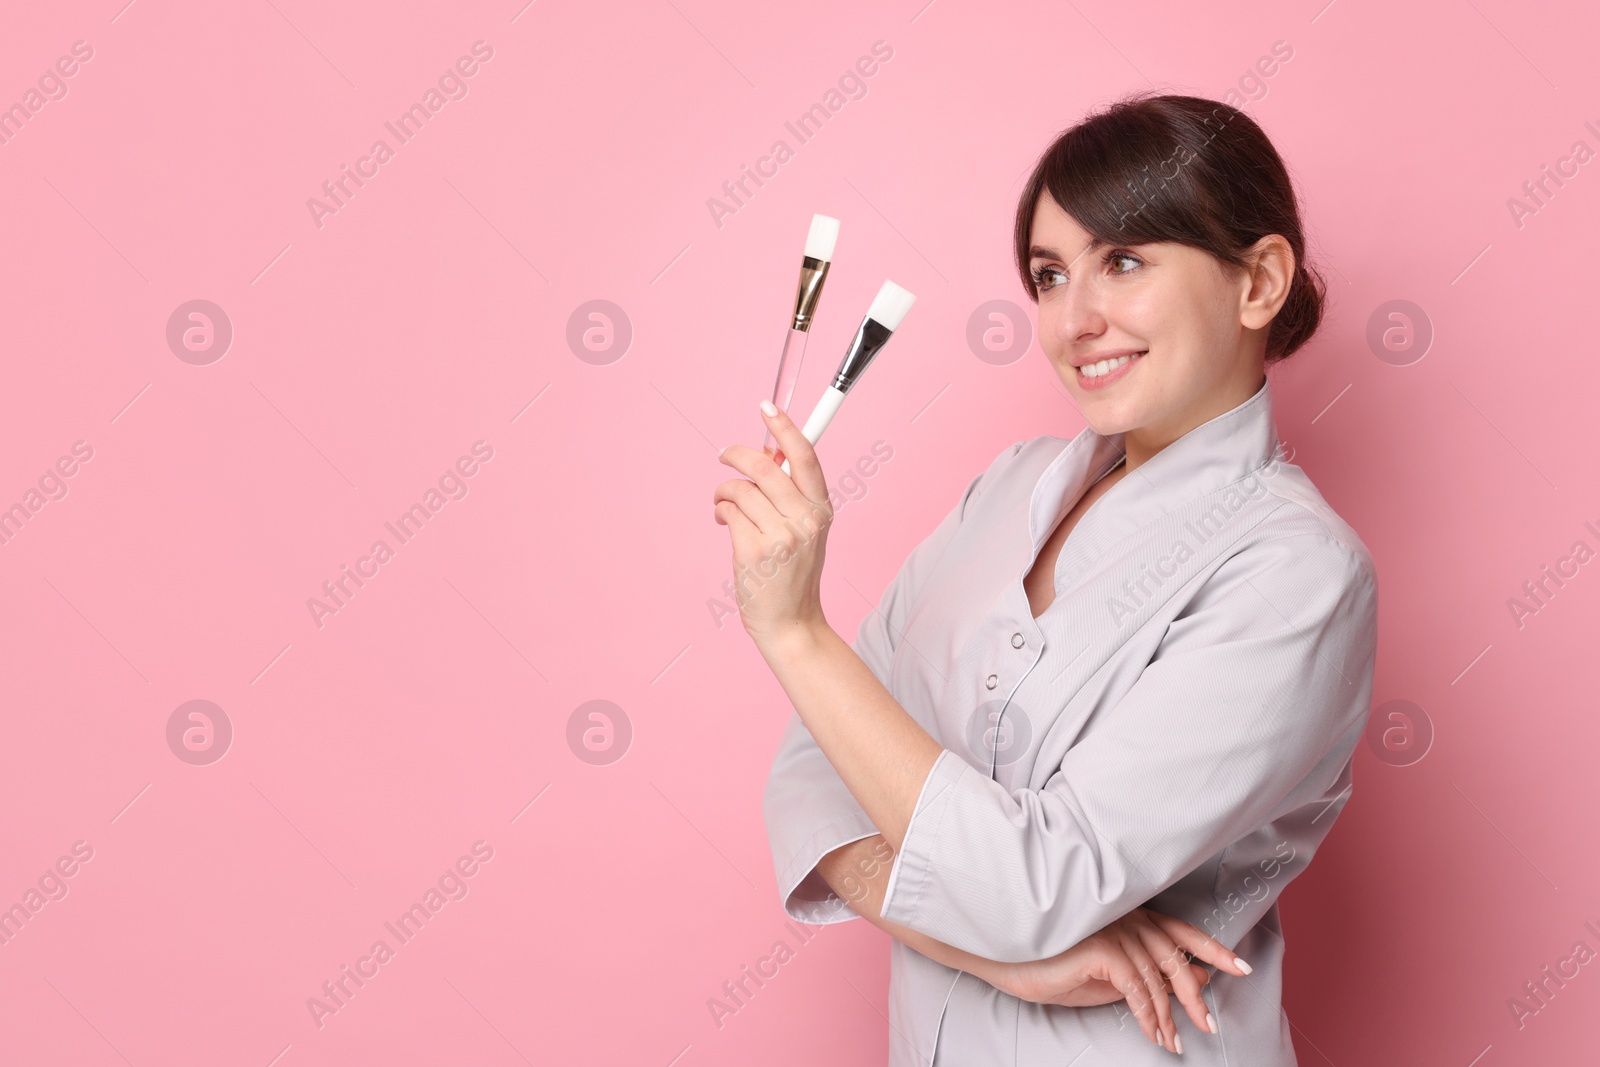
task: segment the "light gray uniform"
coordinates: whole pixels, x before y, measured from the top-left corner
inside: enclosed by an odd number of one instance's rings
[[[1040,436],[1005,448],[909,557],[852,645],[900,704],[944,747],[922,789],[888,885],[882,916],[990,960],[1024,961],[1052,957],[1141,905],[1205,928],[1255,967],[1248,978],[1215,971],[1205,995],[1222,1033],[1200,1032],[1171,1000],[1188,1064],[1281,1067],[1296,1064],[1280,996],[1284,947],[1275,900],[1311,857],[1350,796],[1352,755],[1368,719],[1376,645],[1376,573],[1369,551],[1297,466],[1282,462],[1267,382],[1251,399],[1190,431],[1124,477],[1089,508],[1063,545],[1055,570],[1056,599],[1035,621],[1021,581],[1059,519],[1123,454],[1123,435]],[[892,941],[889,1067],[1159,1065],[1177,1060],[1145,1038],[1124,1004],[1075,1009],[1026,1003]],[[809,903],[794,892],[829,850],[878,832],[793,711],[763,793],[764,812],[784,910],[813,924],[860,917],[837,897]]]

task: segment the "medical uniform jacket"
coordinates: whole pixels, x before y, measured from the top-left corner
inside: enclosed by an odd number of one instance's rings
[[[1022,582],[1059,519],[1123,456],[1123,435],[1039,436],[1004,448],[909,556],[857,633],[853,647],[893,696],[943,747],[922,788],[890,876],[881,916],[988,959],[1022,962],[1056,956],[1140,905],[1194,923],[1245,958],[1254,968],[1245,978],[1214,970],[1204,993],[1221,1035],[1200,1032],[1171,999],[1186,1064],[1285,1067],[1296,1063],[1280,995],[1285,947],[1276,898],[1307,864],[1352,793],[1352,755],[1368,719],[1376,645],[1376,573],[1369,551],[1298,467],[1283,461],[1267,382],[1246,402],[1192,429],[1123,477],[1086,511],[1063,545],[1054,571],[1056,598],[1036,621]],[[1125,1002],[1081,1009],[1025,1002],[891,940],[889,1067],[1158,1065],[1175,1059],[1143,1036]],[[762,798],[783,909],[813,925],[860,918],[838,895],[807,902],[794,892],[828,851],[878,832],[792,708]]]

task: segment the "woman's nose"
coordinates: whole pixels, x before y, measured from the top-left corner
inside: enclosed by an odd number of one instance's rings
[[[1076,280],[1068,283],[1064,291],[1060,293],[1056,301],[1056,314],[1054,324],[1058,340],[1066,344],[1073,344],[1097,335],[1104,330],[1104,317],[1099,296],[1089,284]]]

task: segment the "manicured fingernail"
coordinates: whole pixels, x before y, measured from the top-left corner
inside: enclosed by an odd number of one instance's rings
[[[1241,958],[1235,957],[1233,962],[1247,975],[1252,973],[1253,968],[1245,961]]]
[[[760,404],[760,408],[764,414],[770,417],[777,415],[777,409],[770,401],[763,399]]]
[[[1165,1045],[1163,1037],[1159,1029],[1156,1033],[1156,1043],[1165,1050]]]
[[[1183,1051],[1181,1035],[1175,1033],[1174,1038],[1174,1049],[1177,1054],[1181,1055]]]
[[[1216,1034],[1220,1033],[1213,1015],[1208,1012],[1206,1016],[1206,1023],[1211,1033]]]

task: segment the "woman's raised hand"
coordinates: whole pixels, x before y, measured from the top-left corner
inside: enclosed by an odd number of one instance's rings
[[[833,515],[822,467],[810,442],[784,411],[763,401],[762,414],[777,443],[773,451],[733,444],[718,455],[720,461],[748,477],[725,480],[714,491],[713,517],[717,523],[730,527],[737,601],[745,631],[761,646],[795,632],[827,626],[821,607],[820,588],[827,534]],[[787,453],[793,474],[782,471],[780,455]]]
[[[1203,966],[1189,961],[1191,956],[1237,975],[1249,974],[1249,968],[1221,943],[1190,923],[1139,907],[1068,950],[1046,960],[1011,964],[1002,990],[1030,1002],[1076,1007],[1096,1006],[1126,999],[1145,1036],[1170,1051],[1182,1052],[1166,994],[1174,992],[1198,1029],[1216,1034],[1217,1028],[1199,992],[1210,976]]]

